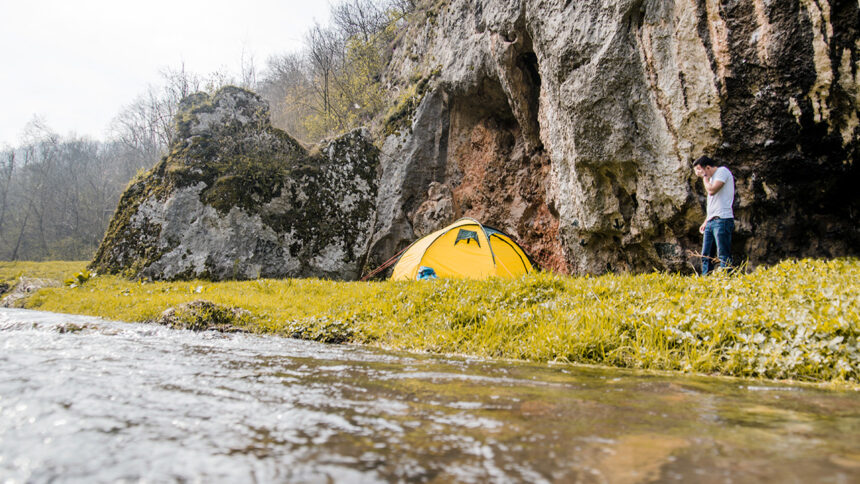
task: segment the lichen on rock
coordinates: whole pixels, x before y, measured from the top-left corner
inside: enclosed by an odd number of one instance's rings
[[[269,124],[268,106],[258,95],[236,87],[226,87],[213,94],[197,93],[183,100],[174,122],[175,137],[168,154],[151,172],[132,182],[124,194],[91,266],[99,271],[152,279],[246,279],[260,277],[312,276],[354,280],[361,269],[364,245],[374,215],[378,152],[363,129],[323,143],[318,154],[312,155],[295,140]]]

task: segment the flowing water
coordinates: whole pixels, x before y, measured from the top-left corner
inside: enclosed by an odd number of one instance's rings
[[[110,322],[95,318],[16,310],[0,310],[0,482],[198,481],[203,482],[613,482],[860,482],[860,397],[858,393],[730,379],[698,378],[568,366],[553,366],[386,352],[362,347],[319,344],[275,337],[170,330],[159,326]]]

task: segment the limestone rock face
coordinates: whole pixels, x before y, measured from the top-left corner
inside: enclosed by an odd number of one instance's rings
[[[299,143],[269,124],[268,107],[257,94],[229,86],[211,96],[200,92],[182,101],[175,123],[176,137],[167,156],[148,174],[132,183],[125,192],[91,266],[99,271],[155,279],[238,279],[297,276],[354,279],[359,275],[373,222],[377,188],[378,150],[372,145],[366,130],[357,130],[322,144],[318,154],[309,154]]]
[[[562,272],[597,273],[609,270],[690,270],[697,260],[686,252],[700,250],[698,227],[704,218],[704,190],[691,171],[691,162],[705,153],[730,168],[736,177],[734,258],[759,265],[788,257],[857,255],[860,251],[860,199],[857,195],[860,88],[858,2],[827,0],[751,0],[733,3],[708,0],[454,0],[425,3],[423,21],[415,22],[397,47],[385,80],[405,94],[416,79],[432,78],[406,123],[387,138],[382,149],[379,205],[370,260],[383,260],[419,235],[464,215],[474,217],[513,235],[543,266]]]

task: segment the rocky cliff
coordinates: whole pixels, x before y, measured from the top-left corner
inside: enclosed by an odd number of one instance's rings
[[[358,130],[322,144],[317,153],[308,153],[299,143],[269,124],[268,107],[257,94],[229,86],[212,95],[200,93],[183,100],[175,121],[176,139],[167,155],[151,172],[132,182],[122,197],[109,229],[90,266],[99,271],[156,279],[243,279],[261,277],[320,277],[355,280],[360,274],[373,222],[379,150],[373,146],[366,130]]]
[[[729,167],[737,178],[735,258],[759,265],[788,257],[857,255],[860,251],[858,177],[858,107],[860,103],[858,4],[856,0],[454,0],[425,2],[420,18],[399,38],[385,81],[402,97],[387,121],[371,261],[382,261],[417,236],[460,216],[473,216],[516,237],[543,266],[562,272],[598,273],[610,270],[690,270],[697,261],[686,252],[701,247],[697,229],[704,216],[704,191],[691,172],[691,161],[705,153]]]
[[[384,80],[396,102],[376,125],[379,151],[363,130],[323,144],[315,156],[269,124],[266,105],[254,94],[234,88],[187,98],[176,121],[177,139],[168,155],[151,173],[129,186],[93,263],[95,269],[154,278],[234,278],[312,276],[351,279],[391,257],[416,238],[462,216],[473,217],[513,235],[543,267],[565,273],[600,273],[608,271],[695,270],[706,194],[691,170],[691,161],[706,153],[731,169],[736,178],[734,259],[755,265],[792,257],[830,257],[860,254],[858,177],[860,5],[854,0],[425,0],[398,37]]]

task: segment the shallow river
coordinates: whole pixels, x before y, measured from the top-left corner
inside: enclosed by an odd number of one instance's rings
[[[860,482],[860,394],[729,379],[684,377],[566,366],[553,366],[395,353],[350,346],[325,345],[282,338],[178,331],[157,326],[109,322],[94,318],[4,309],[0,311],[0,482],[200,481],[205,482],[619,482],[679,481],[686,482]]]

